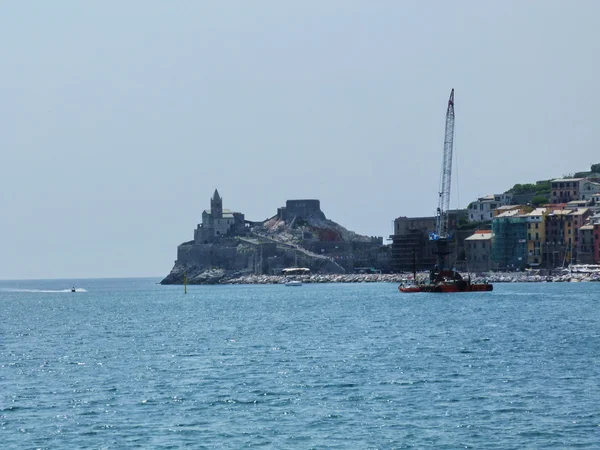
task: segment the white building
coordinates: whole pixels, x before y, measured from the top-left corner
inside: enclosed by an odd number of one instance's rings
[[[512,194],[491,194],[477,199],[477,201],[471,203],[468,208],[468,222],[485,222],[493,220],[493,210],[501,206],[509,205],[512,201]]]
[[[600,194],[600,183],[595,182],[590,180],[585,179],[580,182],[579,191],[579,200],[590,200],[596,194]]]

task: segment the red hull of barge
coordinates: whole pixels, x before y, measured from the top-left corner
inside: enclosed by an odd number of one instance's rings
[[[493,290],[493,284],[467,284],[462,286],[458,283],[456,284],[434,284],[428,285],[406,286],[399,286],[400,292],[407,293],[426,292],[443,293],[466,292],[485,292]]]

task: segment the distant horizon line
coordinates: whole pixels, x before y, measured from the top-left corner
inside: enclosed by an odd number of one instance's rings
[[[108,280],[115,279],[113,280],[132,279],[160,279],[164,278],[164,275],[160,276],[127,276],[119,277],[121,276],[113,277],[91,277],[69,278],[6,278],[0,278],[0,282],[9,281],[46,281],[79,280]]]

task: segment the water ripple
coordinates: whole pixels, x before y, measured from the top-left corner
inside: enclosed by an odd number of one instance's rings
[[[394,285],[308,285],[290,292],[277,286],[190,287],[187,297],[178,289],[135,280],[100,280],[77,284],[88,291],[79,297],[58,294],[60,281],[21,287],[0,286],[0,433],[6,448],[249,448],[596,448],[600,434],[600,395],[597,382],[600,377],[600,318],[596,311],[600,284],[499,285],[494,292],[451,297],[428,294],[412,297],[399,295]]]

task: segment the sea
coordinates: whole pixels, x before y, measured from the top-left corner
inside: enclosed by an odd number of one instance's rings
[[[401,294],[394,283],[274,285],[187,286],[160,286],[157,279],[120,279],[0,281],[0,447],[11,449],[63,449],[180,448],[217,449],[267,448],[280,449],[599,449],[600,441],[600,283],[508,283],[495,285],[493,292],[443,294],[425,293]]]

